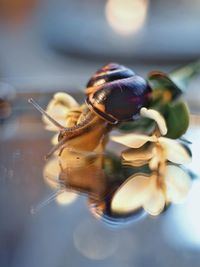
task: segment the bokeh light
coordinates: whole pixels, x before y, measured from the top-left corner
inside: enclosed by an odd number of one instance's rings
[[[96,260],[102,260],[107,258],[113,255],[117,249],[119,245],[119,241],[117,237],[117,233],[104,226],[103,224],[99,223],[94,223],[94,221],[86,219],[86,220],[80,222],[74,232],[74,244],[77,250],[84,256],[89,259]]]
[[[143,25],[145,21],[147,15],[148,7],[148,0],[123,0],[125,1],[117,0],[108,0],[108,1],[105,8],[105,12],[107,20],[110,26],[118,33],[124,35],[128,35],[134,33],[136,33]]]

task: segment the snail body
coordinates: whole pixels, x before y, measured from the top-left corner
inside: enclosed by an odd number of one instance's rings
[[[112,128],[117,124],[124,121],[133,120],[138,116],[141,108],[148,106],[151,98],[151,88],[145,79],[137,75],[130,69],[115,63],[110,63],[97,71],[87,83],[86,92],[87,97],[85,103],[82,107],[80,116],[75,115],[75,118],[69,110],[68,118],[68,122],[66,126],[61,125],[50,116],[33,100],[29,100],[38,110],[60,130],[58,138],[58,143],[48,155],[49,156],[58,149],[62,150],[67,147],[71,147],[82,150],[93,150]]]

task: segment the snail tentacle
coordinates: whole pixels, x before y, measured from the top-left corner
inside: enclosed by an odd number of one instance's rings
[[[27,101],[30,103],[42,114],[50,120],[48,121],[50,121],[57,127],[61,130],[64,129],[64,128],[65,127],[60,124],[54,119],[44,110],[40,106],[34,99],[31,98]]]
[[[76,135],[78,130],[82,131],[82,127],[83,128],[90,122],[91,122],[94,117],[94,115],[89,109],[86,115],[84,120],[83,120],[78,124],[74,126],[70,127],[65,127],[57,122],[54,118],[53,118],[44,110],[39,106],[36,101],[31,98],[29,100],[29,103],[33,104],[33,105],[36,109],[50,120],[54,125],[60,129],[62,133],[64,133],[65,136],[69,134],[69,136],[74,135]]]

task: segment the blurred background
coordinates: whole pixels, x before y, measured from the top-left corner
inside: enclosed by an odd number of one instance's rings
[[[91,74],[99,67],[111,61],[118,62],[132,67],[135,71],[145,75],[151,70],[156,69],[167,71],[179,66],[197,59],[200,54],[200,35],[198,34],[200,26],[200,2],[196,0],[175,0],[171,1],[159,0],[82,0],[0,0],[0,78],[16,87],[18,91],[37,90],[54,90],[67,88],[72,89],[83,88]]]
[[[92,217],[87,208],[87,201],[84,196],[78,197],[70,194],[51,203],[35,215],[31,214],[30,209],[53,193],[43,179],[44,155],[49,151],[51,135],[43,129],[40,115],[27,102],[28,97],[33,96],[44,107],[54,92],[59,90],[76,93],[83,89],[89,78],[99,67],[112,61],[126,65],[145,77],[152,70],[170,71],[200,58],[200,1],[196,0],[50,0],[0,0],[0,96],[12,102],[13,109],[6,107],[4,117],[9,117],[8,121],[0,119],[0,261],[0,267],[45,267],[102,266],[144,267],[148,266],[199,267],[200,257],[200,230],[199,195],[200,185],[199,180],[195,181],[188,200],[185,204],[174,206],[158,218],[147,217],[139,222],[120,229],[113,229]],[[200,140],[199,116],[185,137],[193,142],[193,161],[190,167],[194,173],[200,174],[199,154]],[[192,112],[200,114],[200,102],[199,77],[191,83],[186,95]]]

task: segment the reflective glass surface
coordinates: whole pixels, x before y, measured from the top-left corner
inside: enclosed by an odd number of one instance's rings
[[[47,199],[56,193],[56,188],[44,179],[44,168],[47,163],[44,158],[51,148],[51,140],[52,134],[44,129],[40,114],[27,101],[32,96],[41,106],[45,107],[51,97],[51,94],[14,94],[1,107],[0,136],[0,212],[1,216],[0,233],[0,266],[26,267],[45,266],[52,267],[71,266],[121,266],[125,267],[132,266],[183,266],[199,266],[200,258],[200,216],[199,207],[200,197],[199,193],[200,187],[198,176],[200,170],[199,163],[199,153],[200,143],[199,138],[200,130],[198,117],[193,117],[190,128],[186,136],[192,143],[193,161],[188,167],[194,176],[192,188],[186,201],[182,204],[172,205],[162,214],[156,217],[147,215],[135,220],[131,220],[118,224],[109,224],[103,219],[93,215],[88,206],[88,196],[83,192],[79,194],[69,190],[62,195],[54,196],[52,201],[41,207]],[[82,96],[74,96],[80,100]],[[98,188],[102,185],[99,183]]]

